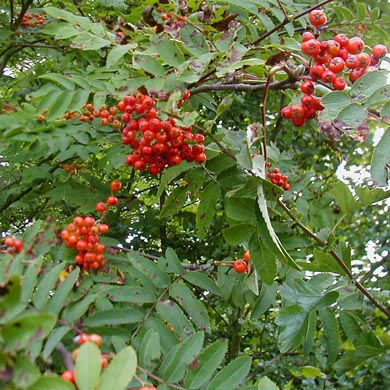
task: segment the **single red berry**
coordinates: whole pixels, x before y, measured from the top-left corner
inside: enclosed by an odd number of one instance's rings
[[[329,54],[329,55],[334,56],[338,55],[340,51],[340,45],[337,41],[333,40],[329,40],[327,41],[326,42],[326,49]]]
[[[319,27],[325,25],[327,21],[327,18],[325,14],[322,10],[316,9],[317,10],[312,10],[309,14],[309,21],[311,25],[315,27]]]
[[[315,37],[313,33],[309,31],[305,31],[302,35],[302,42],[303,42],[307,41],[311,39],[314,39]]]
[[[365,46],[364,42],[361,38],[357,37],[350,38],[346,46],[347,49],[350,54],[358,54],[362,52]]]
[[[337,34],[334,38],[335,41],[339,43],[340,47],[346,47],[347,43],[348,45],[349,38],[344,34]]]
[[[281,114],[284,119],[291,119],[292,115],[291,107],[290,106],[286,106],[281,109]]]
[[[306,120],[304,116],[303,118],[292,118],[292,123],[297,127],[302,127],[305,123]]]
[[[307,81],[304,81],[300,88],[302,93],[309,95],[313,94],[313,93],[315,89],[314,83],[310,80],[305,80]]]
[[[339,57],[334,57],[329,61],[328,68],[331,71],[335,73],[339,73],[339,72],[343,71],[344,67],[345,67],[345,63],[343,59]]]
[[[75,383],[75,374],[73,370],[67,370],[62,373],[61,377],[65,380],[72,383]]]
[[[311,39],[307,41],[306,41],[301,44],[301,51],[305,54],[312,56],[313,56],[317,55],[320,51],[321,48],[320,43],[317,39]]]
[[[343,76],[337,76],[333,81],[333,88],[336,90],[342,90],[346,88],[347,83]]]
[[[116,192],[121,190],[122,186],[121,182],[117,181],[113,181],[110,183],[110,187],[113,192]]]
[[[357,55],[358,67],[359,68],[367,68],[371,63],[371,57],[369,54],[365,53],[361,53]]]
[[[294,119],[300,118],[304,118],[305,114],[305,111],[302,105],[295,103],[297,104],[293,104],[289,107],[291,107],[291,118]]]
[[[98,228],[99,229],[99,233],[104,234],[106,234],[109,230],[109,226],[106,224],[100,224]]]
[[[314,64],[310,69],[309,71],[311,78],[315,81],[319,79],[321,79],[322,75],[325,71],[326,70],[324,66],[320,64]]]
[[[378,44],[374,46],[372,50],[372,55],[377,58],[379,59],[384,57],[387,53],[387,47],[381,44]]]
[[[96,204],[96,211],[101,213],[102,212],[106,211],[107,207],[105,203],[104,202],[100,202]]]
[[[241,259],[237,259],[233,262],[233,266],[234,270],[238,273],[242,273],[244,272],[248,269],[248,265],[245,260]]]
[[[113,196],[109,196],[107,199],[107,204],[111,206],[113,206],[117,204],[118,202],[118,201],[117,197]]]
[[[321,77],[321,80],[326,83],[330,83],[329,84],[333,83],[335,76],[334,72],[330,70],[325,70],[327,71],[324,71]]]
[[[97,346],[101,346],[102,342],[102,337],[98,334],[94,333],[89,335],[89,341],[96,344]]]
[[[358,67],[358,59],[356,55],[349,55],[347,59],[345,61],[345,66],[349,69],[354,69]]]

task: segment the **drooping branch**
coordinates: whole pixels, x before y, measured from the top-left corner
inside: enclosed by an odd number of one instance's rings
[[[376,300],[372,295],[359,281],[355,279],[354,275],[342,259],[334,249],[330,249],[329,252],[343,270],[347,276],[359,291],[373,304],[383,313],[390,319],[390,310],[385,307]],[[302,230],[311,238],[318,244],[323,247],[328,247],[328,242],[320,238],[299,220],[283,202],[279,198],[278,203],[296,224]]]

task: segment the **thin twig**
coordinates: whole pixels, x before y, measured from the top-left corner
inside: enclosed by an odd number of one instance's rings
[[[378,302],[364,286],[357,280],[355,278],[353,274],[345,263],[342,259],[333,248],[328,251],[333,257],[348,277],[358,290],[360,290],[367,299],[389,318],[390,318],[390,310],[389,310]],[[278,198],[278,203],[290,217],[298,226],[302,230],[310,237],[320,245],[324,247],[328,246],[328,242],[321,239],[300,221],[298,219],[284,203]]]

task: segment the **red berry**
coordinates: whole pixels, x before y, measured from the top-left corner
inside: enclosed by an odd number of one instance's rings
[[[236,272],[238,273],[242,273],[246,271],[248,269],[248,265],[246,261],[242,259],[236,259],[233,263],[233,267]]]
[[[250,251],[248,250],[244,252],[243,259],[246,263],[250,263],[249,262],[251,258]]]
[[[314,64],[310,69],[309,71],[311,78],[315,81],[319,79],[321,79],[322,75],[325,71],[326,70],[324,66],[320,64]]]
[[[113,196],[109,196],[107,199],[107,204],[111,206],[113,206],[117,204],[118,202],[118,201],[117,197]]]
[[[337,76],[333,81],[333,88],[336,90],[341,90],[345,89],[345,88],[347,84],[346,80],[341,76]]]
[[[305,54],[312,56],[313,56],[317,55],[320,51],[321,48],[320,43],[317,39],[311,39],[307,41],[306,41],[301,44],[301,51]]]
[[[304,125],[305,121],[305,117],[301,118],[292,118],[292,122],[296,127],[300,127]]]
[[[358,67],[358,60],[357,56],[353,55],[350,55],[345,61],[345,66],[349,69],[354,69]]]
[[[89,340],[87,341],[89,341],[96,344],[97,346],[101,346],[102,342],[102,337],[98,334],[97,334],[94,333],[89,335]]]
[[[310,80],[306,80],[301,86],[301,88],[300,88],[302,92],[303,93],[307,95],[312,95],[315,89],[314,83]]]
[[[325,14],[322,10],[316,9],[317,10],[312,10],[309,14],[309,21],[311,25],[315,27],[319,27],[325,25],[327,21],[327,18]]]
[[[335,78],[335,74],[331,70],[328,70],[324,71],[321,77],[321,80],[326,83],[333,83],[333,81]]]
[[[339,57],[335,57],[330,60],[328,65],[328,69],[335,73],[338,73],[344,70],[345,64],[343,59]]]
[[[337,41],[333,40],[329,40],[327,41],[326,42],[326,49],[328,53],[332,56],[335,56],[339,54],[340,50],[340,45]]]
[[[302,42],[309,41],[307,40],[313,39],[315,38],[314,34],[312,32],[306,31],[302,34]]]
[[[291,107],[290,106],[286,106],[281,109],[281,114],[284,119],[291,119],[292,115]]]
[[[349,53],[354,54],[358,54],[362,52],[365,46],[364,42],[361,38],[357,37],[350,38],[347,44],[346,47]]]
[[[300,104],[292,104],[291,107],[291,118],[294,119],[300,118],[304,118],[305,114],[305,111],[302,105]]]
[[[374,46],[372,50],[372,55],[377,58],[379,59],[383,57],[387,54],[387,50],[386,46],[385,46],[381,44],[378,44]]]
[[[358,68],[367,68],[371,63],[371,57],[369,54],[365,53],[360,53],[359,55],[358,53],[357,60],[358,64]]]
[[[106,234],[109,230],[109,228],[107,224],[100,224],[98,228],[99,229],[99,233],[104,234]]]
[[[100,202],[96,204],[96,211],[98,212],[102,212],[106,211],[107,208],[105,203],[104,202]]]
[[[65,380],[72,383],[75,383],[75,374],[73,370],[66,370],[66,371],[62,373],[61,377]]]
[[[344,47],[348,44],[349,38],[344,34],[337,34],[334,38],[335,41],[339,43],[340,47]]]

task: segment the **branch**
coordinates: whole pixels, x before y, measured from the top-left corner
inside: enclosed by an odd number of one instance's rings
[[[202,85],[198,87],[191,89],[191,95],[204,92],[215,91],[224,91],[222,90],[231,91],[243,92],[246,91],[256,91],[263,90],[267,87],[267,83],[257,84],[249,84],[245,83],[229,84],[219,82],[221,83]],[[273,82],[269,84],[269,89],[279,90],[286,89],[291,89],[296,88],[296,81],[298,80],[288,78],[284,80],[280,81]]]
[[[390,319],[390,310],[389,310],[378,302],[371,294],[354,276],[348,267],[334,249],[330,249],[329,252],[343,270],[347,276],[355,286],[359,290],[363,293],[364,296],[382,312]],[[328,244],[328,242],[321,239],[300,221],[297,218],[285,204],[278,198],[278,203],[290,217],[298,226],[302,230],[322,247],[326,247]]]

